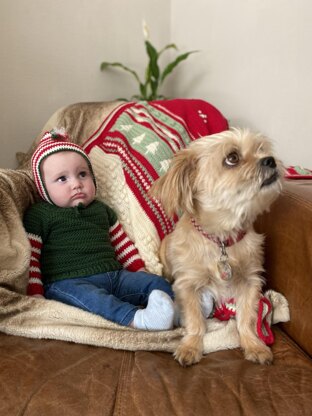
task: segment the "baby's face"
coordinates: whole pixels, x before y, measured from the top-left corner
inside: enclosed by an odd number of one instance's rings
[[[87,162],[83,156],[73,151],[63,151],[48,156],[42,163],[40,168],[46,189],[50,197],[54,204],[60,207],[73,207],[82,202],[86,207],[94,200],[96,191],[94,181]]]

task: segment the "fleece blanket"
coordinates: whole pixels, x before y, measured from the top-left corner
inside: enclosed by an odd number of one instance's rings
[[[9,334],[34,338],[56,339],[116,349],[174,351],[183,335],[183,328],[157,332],[140,331],[117,325],[100,317],[70,306],[54,301],[29,297],[25,295],[27,285],[30,249],[21,219],[25,210],[38,197],[29,171],[29,159],[43,132],[55,127],[65,127],[74,141],[84,146],[94,163],[98,186],[99,197],[116,209],[121,221],[138,248],[150,271],[161,273],[162,268],[157,255],[161,238],[173,228],[175,222],[165,217],[161,207],[148,200],[147,193],[150,183],[168,168],[168,161],[174,152],[185,146],[192,140],[227,128],[226,120],[213,106],[200,100],[170,100],[165,102],[143,103],[85,103],[72,105],[59,110],[50,118],[26,154],[19,154],[20,170],[0,170],[0,230],[2,243],[0,249],[0,331]],[[208,318],[204,346],[205,353],[240,346],[235,320],[223,321]],[[268,318],[271,324],[289,320],[288,302],[280,293],[270,291],[265,294],[274,306]]]

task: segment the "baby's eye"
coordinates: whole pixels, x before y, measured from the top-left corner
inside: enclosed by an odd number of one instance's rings
[[[66,180],[66,176],[59,176],[61,177],[57,178],[57,182],[65,182]]]
[[[86,171],[81,171],[79,174],[80,177],[85,178],[88,174],[88,172]]]
[[[231,152],[231,153],[227,155],[227,156],[224,160],[224,164],[229,167],[233,167],[237,165],[239,163],[240,159],[239,154],[236,152]]]

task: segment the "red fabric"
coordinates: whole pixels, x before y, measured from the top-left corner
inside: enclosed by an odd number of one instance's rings
[[[268,319],[267,319],[269,315],[272,310],[272,306],[270,302],[267,298],[263,297],[262,297],[259,302],[258,318],[257,323],[257,332],[259,337],[268,345],[272,345],[274,342],[274,336],[269,324]],[[268,309],[266,313],[264,313],[264,309],[265,305],[266,305]]]
[[[228,302],[224,303],[217,307],[215,309],[213,316],[215,318],[222,321],[226,321],[236,316],[235,304],[234,299],[230,299]],[[233,305],[233,309],[232,309],[230,305]]]
[[[118,156],[122,164],[124,176],[129,190],[133,194],[147,216],[154,225],[161,240],[171,232],[176,222],[177,218],[172,219],[167,217],[162,207],[147,194],[151,185],[165,170],[160,172],[158,164],[161,157],[170,160],[175,152],[185,147],[192,141],[204,136],[210,135],[228,129],[228,123],[219,110],[203,100],[187,99],[174,99],[147,102],[132,102],[120,105],[104,120],[99,128],[84,144],[85,153],[89,154],[94,147],[101,149],[104,153]],[[144,149],[135,143],[132,132],[135,132],[137,138],[142,134],[147,140],[155,139],[155,143],[161,145],[162,150],[160,154],[151,155]],[[131,131],[120,127],[126,127],[130,125]]]
[[[27,295],[33,296],[34,295],[43,295],[44,293],[41,270],[40,259],[42,244],[41,240],[39,238],[32,235],[28,235],[29,240],[31,247],[31,254],[29,274],[29,280],[27,290]]]
[[[145,267],[144,261],[140,258],[139,253],[134,244],[128,237],[120,223],[117,221],[115,225],[110,228],[109,232],[112,244],[115,250],[116,255],[117,259],[127,270],[132,271],[136,271],[140,269]]]
[[[302,168],[298,166],[289,166],[286,170],[286,172],[285,177],[288,179],[312,179],[312,170],[304,168]]]
[[[204,136],[214,134],[228,129],[228,122],[218,109],[206,101],[197,99],[171,99],[173,100],[153,101],[150,104],[155,107],[160,108],[174,116],[183,119],[190,132],[194,139]]]
[[[267,345],[272,345],[274,342],[274,336],[272,331],[270,325],[268,318],[272,310],[272,306],[270,302],[266,297],[262,296],[259,301],[258,309],[257,326],[257,333],[260,339]],[[236,313],[236,307],[234,299],[231,299],[216,307],[214,312],[213,317],[222,321],[226,321],[230,319],[235,317]],[[265,312],[265,306],[268,309]]]

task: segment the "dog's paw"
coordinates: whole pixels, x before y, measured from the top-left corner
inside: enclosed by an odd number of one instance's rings
[[[174,357],[180,364],[182,367],[190,366],[197,363],[201,360],[202,356],[202,350],[198,348],[189,346],[189,345],[180,344],[174,353]]]
[[[266,346],[262,346],[264,347],[256,347],[251,349],[245,350],[245,358],[250,361],[257,363],[266,365],[270,365],[273,361],[273,354],[270,348]]]

